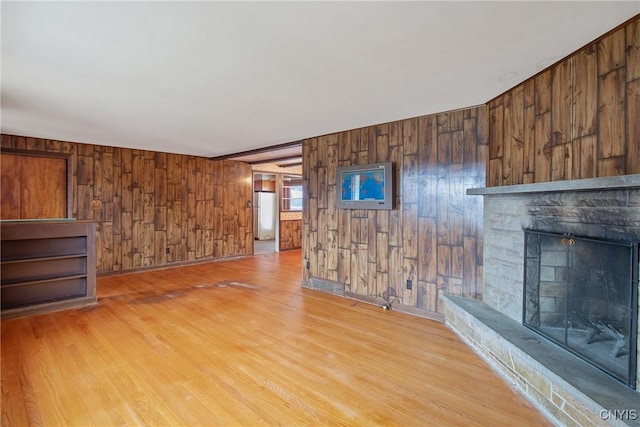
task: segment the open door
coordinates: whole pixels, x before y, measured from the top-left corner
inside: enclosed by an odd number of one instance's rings
[[[277,176],[274,174],[260,173],[254,173],[254,198],[253,202],[254,210],[254,254],[269,253],[278,251],[278,240],[279,226],[278,221],[279,211],[277,191]]]

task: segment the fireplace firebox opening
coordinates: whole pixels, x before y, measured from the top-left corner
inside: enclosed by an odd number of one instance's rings
[[[638,242],[609,241],[533,230],[525,230],[523,313],[523,324],[529,328],[591,364],[631,388],[636,389],[637,338],[638,316]]]

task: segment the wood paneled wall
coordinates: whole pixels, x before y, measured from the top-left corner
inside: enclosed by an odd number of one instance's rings
[[[66,218],[69,213],[70,204],[68,186],[68,159],[63,155],[44,153],[46,155],[35,155],[3,151],[0,155],[0,187],[1,197],[0,218],[4,220],[11,219],[54,218]],[[35,169],[39,173],[32,173]]]
[[[249,164],[230,161],[214,161],[199,157],[15,136],[2,134],[2,148],[68,153],[72,155],[73,216],[78,219],[96,220],[97,273],[124,271],[143,267],[160,266],[183,262],[253,254],[252,206],[252,172]]]
[[[304,281],[316,278],[338,282],[351,294],[366,296],[375,295],[394,301],[395,306],[434,312],[442,310],[437,297],[442,292],[476,298],[482,295],[482,198],[464,195],[466,188],[485,186],[487,114],[485,106],[405,120],[308,139],[303,142],[303,175],[305,196],[303,212],[303,264],[309,261],[310,269],[304,269]],[[394,168],[395,205],[393,211],[336,209],[336,166],[392,161]],[[407,289],[407,279],[412,279],[412,290]]]
[[[280,226],[279,249],[280,251],[292,249],[298,249],[302,247],[302,219],[296,219],[290,220],[280,219]]]
[[[490,119],[488,186],[495,186],[610,176],[640,173],[640,15],[632,20],[571,56],[488,103]]]

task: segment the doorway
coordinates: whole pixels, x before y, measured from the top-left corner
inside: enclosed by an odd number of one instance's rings
[[[253,178],[254,196],[253,204],[254,232],[254,255],[276,252],[278,252],[279,216],[276,174],[262,173],[254,172]]]

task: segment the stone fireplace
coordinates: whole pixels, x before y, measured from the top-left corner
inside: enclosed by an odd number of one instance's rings
[[[523,325],[523,314],[525,307],[525,230],[541,230],[554,235],[578,236],[595,241],[636,242],[630,244],[635,277],[631,281],[636,296],[638,285],[638,257],[637,244],[640,240],[640,174],[614,177],[509,186],[467,190],[467,195],[484,196],[484,292],[482,302],[444,295],[446,321],[459,335],[500,373],[559,425],[640,425],[640,391],[635,382],[640,366],[637,349],[638,335],[637,327],[627,331],[634,334],[635,348],[615,350],[618,356],[634,357],[631,365],[634,370],[621,379],[605,373],[597,367]],[[572,320],[582,332],[608,324],[595,316],[576,314]],[[529,274],[544,274],[549,288],[554,280],[563,282],[566,269],[559,265],[557,270],[547,269]],[[540,303],[545,305],[542,315],[549,319],[559,315],[551,305],[567,300],[552,300],[556,288]],[[631,317],[638,318],[638,298],[629,309]],[[608,352],[614,352],[615,342],[607,342]],[[604,340],[603,336],[597,339],[584,337],[582,342]],[[568,254],[559,249],[566,263]],[[632,298],[630,293],[619,301]],[[620,328],[609,321],[612,329]]]

